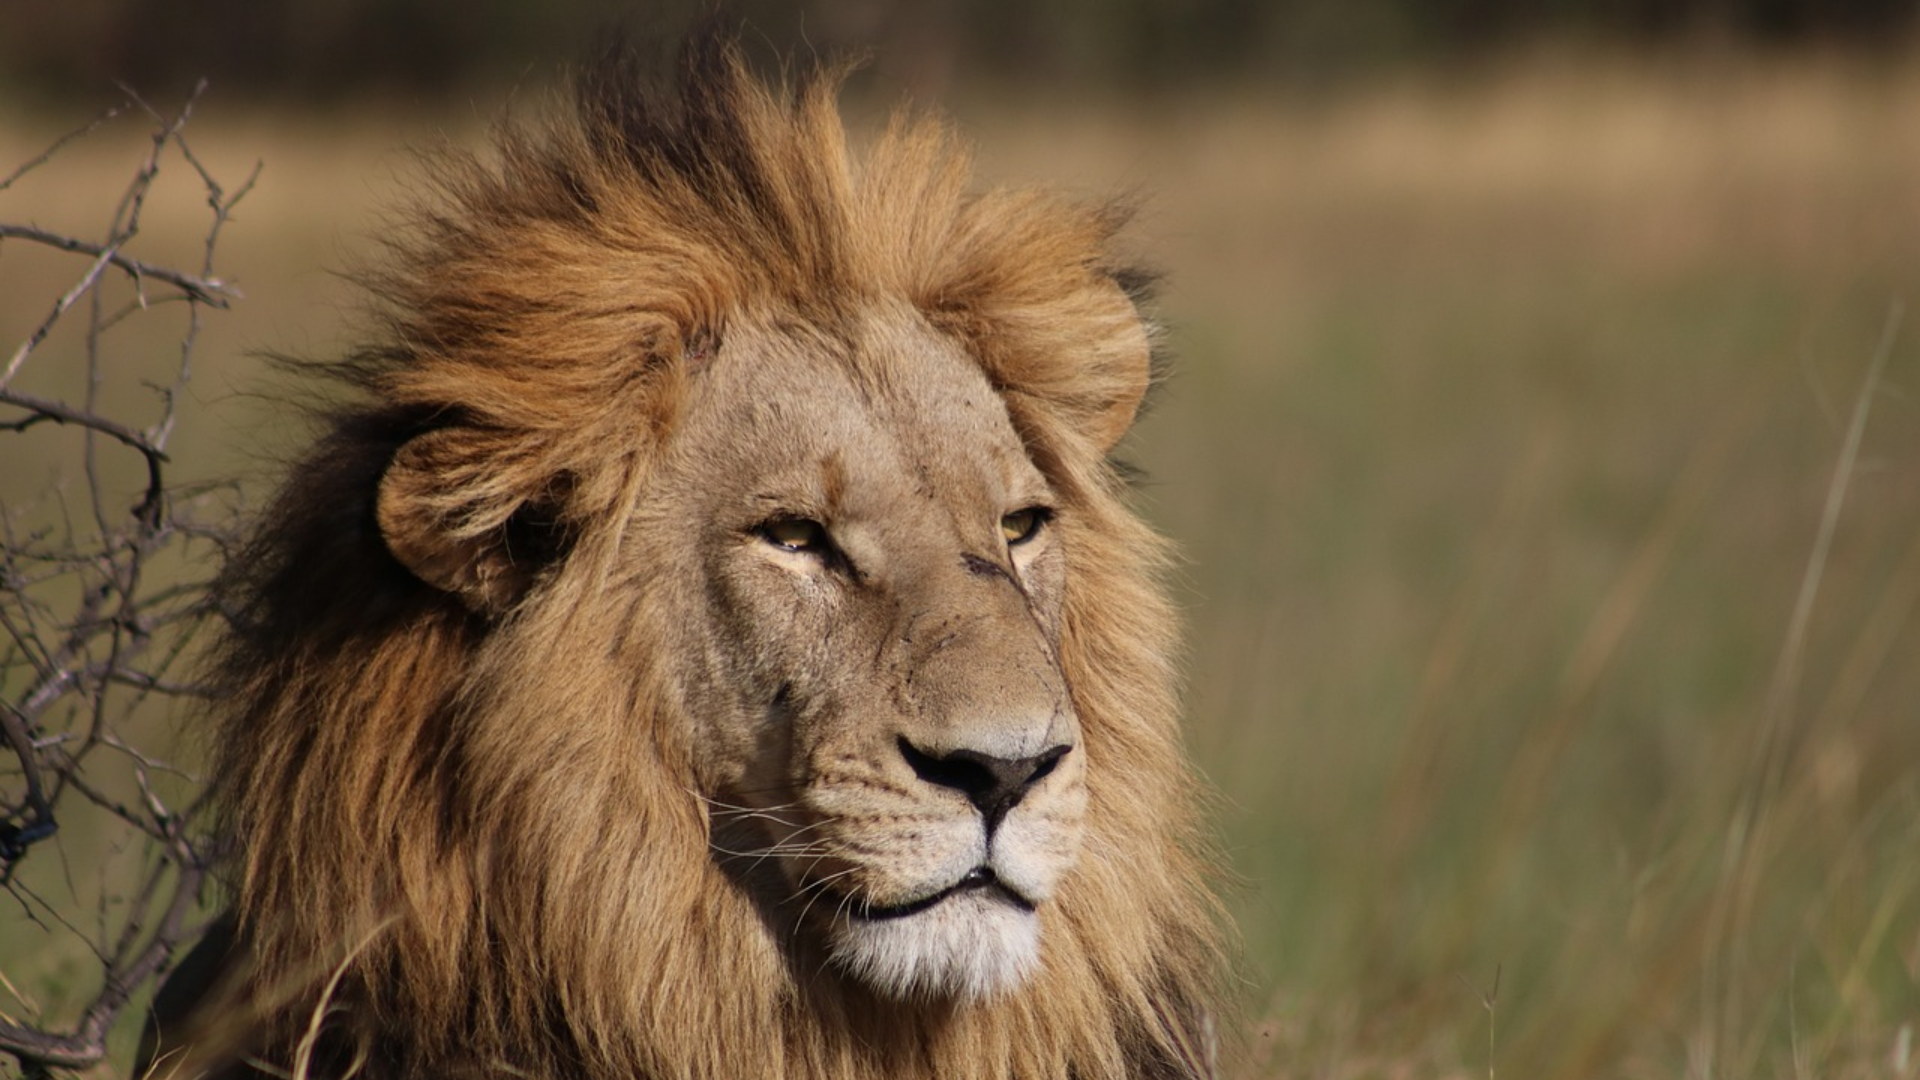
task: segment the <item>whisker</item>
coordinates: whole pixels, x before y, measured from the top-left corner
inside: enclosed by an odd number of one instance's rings
[[[860,867],[850,867],[809,881],[794,893],[792,899],[797,899],[810,893],[817,893],[825,890],[826,886],[839,879],[858,872]]]
[[[793,900],[812,892],[796,921],[796,926],[804,923],[811,908],[821,895],[827,891],[826,887],[835,880],[856,873],[859,868],[853,867],[827,876],[810,883],[797,892]]]
[[[794,809],[800,805],[799,801],[791,801],[770,807],[751,807],[728,801],[688,788],[682,788],[686,794],[713,807],[724,807],[738,811],[752,811],[758,809]],[[776,790],[776,788],[767,788],[762,792],[736,792],[742,796],[755,796]]]
[[[834,922],[847,915],[849,909],[856,902],[853,894],[845,893],[834,914]],[[865,914],[871,910],[871,898],[862,898],[859,902],[861,915]]]
[[[736,857],[763,859],[769,856],[779,856],[799,858],[810,857],[817,859],[829,853],[832,848],[824,841],[811,841],[803,844],[775,844],[760,848],[741,850],[724,847],[715,843],[709,843],[709,850],[725,855]]]
[[[771,839],[771,846],[783,848],[803,844],[823,844],[831,842],[817,834],[831,822],[816,822],[805,825],[795,826],[777,819],[762,818],[786,829],[784,834]],[[729,822],[746,820],[742,818],[728,818]],[[817,833],[809,838],[807,833]]]
[[[783,784],[752,788],[731,788],[726,794],[736,797],[750,797],[762,795],[785,795],[791,800],[795,794],[791,785]],[[690,788],[682,788],[690,794],[704,801],[725,803],[725,800]],[[798,803],[790,802],[786,805],[796,805]]]
[[[792,830],[796,833],[822,828],[830,822],[823,820],[802,824],[780,817],[776,814],[756,812],[739,812],[729,811],[721,815],[726,821],[753,820],[763,820]]]

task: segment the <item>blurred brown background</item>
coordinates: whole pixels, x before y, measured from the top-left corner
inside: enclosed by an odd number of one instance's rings
[[[1920,1077],[1920,324],[1920,60],[1913,3],[1800,0],[1181,0],[773,3],[735,5],[763,53],[871,51],[848,108],[862,125],[904,94],[954,114],[978,145],[985,179],[1148,194],[1133,242],[1169,275],[1160,304],[1178,366],[1127,453],[1146,469],[1141,505],[1188,553],[1175,587],[1190,614],[1192,746],[1223,794],[1216,815],[1235,879],[1226,889],[1247,953],[1242,1075],[1257,1077]],[[210,170],[235,180],[266,163],[223,243],[223,269],[248,299],[209,324],[175,452],[188,473],[263,481],[291,434],[258,353],[331,354],[352,341],[357,294],[337,272],[364,257],[416,166],[403,148],[440,139],[477,144],[502,109],[524,114],[610,26],[669,35],[705,5],[465,0],[26,4],[0,9],[0,174],[89,116],[122,79],[164,105],[209,76],[190,134]],[[99,133],[0,196],[0,218],[83,232],[104,219],[145,143],[135,128]],[[84,991],[88,959],[54,928],[0,924],[0,971],[47,1010]],[[65,285],[65,263],[0,247],[0,345],[11,349]],[[202,229],[191,188],[157,201],[140,242],[153,258],[193,261]],[[129,362],[173,346],[166,335],[121,343]]]
[[[733,0],[724,14],[780,48],[872,51],[876,69],[926,92],[991,81],[1144,94],[1176,86],[1264,81],[1291,87],[1374,77],[1408,64],[1463,63],[1546,38],[1629,47],[1709,46],[1781,52],[1822,44],[1888,56],[1900,53],[1915,29],[1915,5],[1904,0],[1031,0],[937,0],[907,5],[878,0],[791,3],[778,0]],[[56,4],[11,3],[0,53],[4,84],[12,93],[84,94],[118,78],[157,94],[182,91],[203,75],[229,90],[301,104],[376,91],[444,100],[470,87],[545,77],[551,62],[572,56],[594,33],[614,25],[665,35],[714,9],[707,0],[670,0],[640,5],[608,0],[307,0],[199,0],[181,5],[116,0],[65,0]]]

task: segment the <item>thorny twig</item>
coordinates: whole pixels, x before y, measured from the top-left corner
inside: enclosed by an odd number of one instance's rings
[[[0,453],[17,481],[27,475],[39,429],[66,425],[81,430],[84,516],[69,513],[69,495],[49,468],[42,492],[26,500],[11,486],[0,503],[0,887],[10,896],[8,933],[71,934],[99,966],[97,985],[74,1015],[52,1015],[14,993],[24,1017],[0,1005],[0,1054],[13,1056],[26,1076],[93,1067],[106,1057],[108,1037],[130,1002],[155,982],[197,930],[199,894],[213,855],[198,826],[206,786],[158,752],[153,722],[169,702],[202,700],[207,693],[187,669],[200,632],[215,615],[204,569],[232,539],[237,509],[222,489],[188,489],[171,475],[167,449],[205,308],[224,309],[241,294],[214,272],[215,245],[234,207],[252,188],[259,167],[229,194],[189,148],[184,131],[204,83],[175,114],[165,114],[123,88],[126,99],[0,178],[0,194],[56,159],[63,148],[130,116],[150,121],[148,150],[112,209],[104,235],[85,239],[29,224],[0,222],[0,254],[20,243],[83,257],[88,261],[0,366]],[[197,269],[180,269],[178,257],[133,252],[148,194],[178,163],[205,194],[208,217]],[[103,407],[100,391],[108,382],[152,388],[149,416]],[[173,357],[155,362],[151,344],[166,333],[154,310],[160,305],[184,315]],[[68,861],[71,848],[112,852],[91,882],[86,867]],[[130,451],[141,478],[130,484],[112,456]],[[82,838],[72,845],[51,845],[55,833]],[[95,907],[92,930],[79,913]],[[61,390],[83,380],[78,396]]]

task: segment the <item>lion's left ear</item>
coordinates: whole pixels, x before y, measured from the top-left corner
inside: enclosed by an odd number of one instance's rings
[[[1105,302],[1114,308],[1108,331],[1090,358],[1089,382],[1094,398],[1086,430],[1103,452],[1109,451],[1130,431],[1150,386],[1152,377],[1152,344],[1150,327],[1130,296],[1116,283],[1107,283]]]
[[[990,295],[975,303],[950,305],[932,318],[966,342],[1002,393],[1036,400],[1055,419],[1102,455],[1111,450],[1131,428],[1151,382],[1151,329],[1132,299],[1113,278],[1099,273],[1064,298],[1055,295],[1024,303]]]

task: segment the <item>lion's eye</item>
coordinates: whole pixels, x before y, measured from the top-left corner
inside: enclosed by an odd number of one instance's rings
[[[824,527],[814,521],[798,518],[784,518],[766,522],[758,530],[761,536],[768,542],[785,550],[799,552],[815,552],[825,550],[827,539]]]
[[[1036,506],[1014,511],[1004,516],[1001,522],[1003,536],[1010,547],[1026,543],[1036,536],[1050,517],[1050,513],[1046,508]]]

